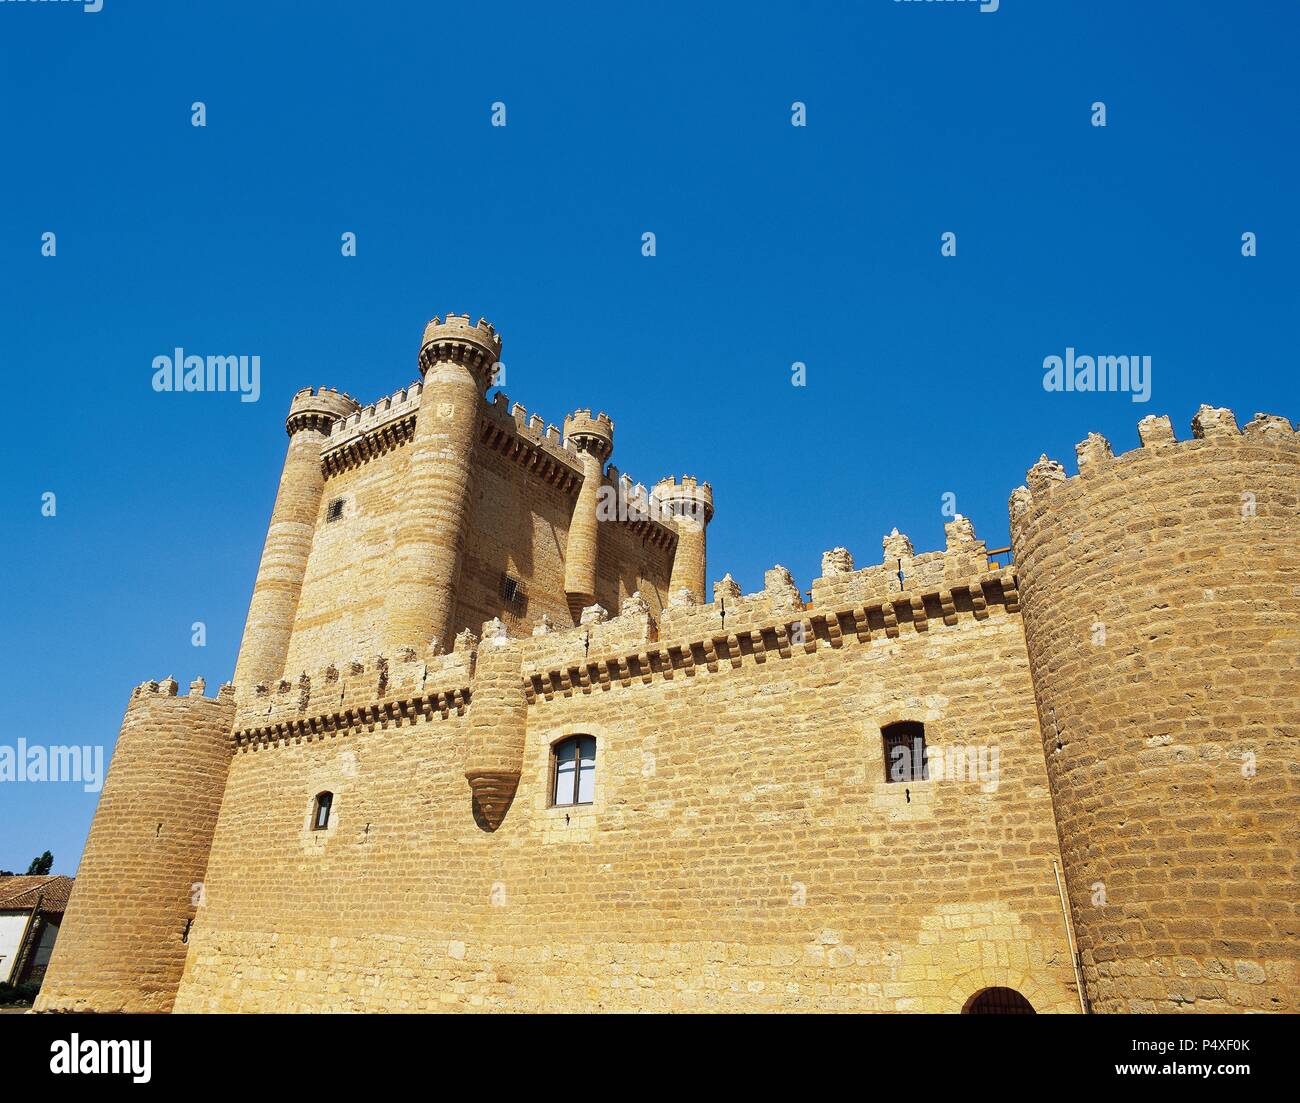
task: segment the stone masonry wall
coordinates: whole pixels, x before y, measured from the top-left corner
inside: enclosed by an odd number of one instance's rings
[[[175,680],[137,686],[129,703],[68,907],[36,1006],[38,1010],[164,1012],[171,1009],[186,955],[189,926],[196,913],[195,885],[202,883],[230,763],[230,734],[235,708],[231,687],[224,687],[216,699],[203,697],[203,682],[192,683],[189,696],[178,696]]]
[[[392,650],[386,635],[385,603],[392,587],[396,520],[404,507],[410,449],[399,440],[396,445],[355,465],[341,466],[325,483],[285,669],[286,677],[353,656],[365,658]],[[572,622],[564,590],[564,555],[576,490],[542,478],[514,459],[481,445],[476,452],[476,477],[471,522],[462,564],[455,630],[478,630],[484,621],[500,616],[514,634],[526,635],[546,616],[562,627]],[[672,565],[672,549],[647,540],[632,524],[601,524],[596,601],[615,614],[628,595],[639,590],[656,611],[665,598]],[[506,573],[521,581],[525,597],[517,608],[504,601],[500,588]],[[326,520],[331,501],[343,499],[343,516],[334,522]],[[563,450],[550,446],[559,464]]]
[[[1061,466],[1043,458],[1012,500],[1012,531],[1023,596],[1026,633],[1086,986],[1096,1011],[1300,1011],[1300,933],[1296,879],[1296,829],[1300,808],[1300,444],[1286,419],[1258,416],[1240,433],[1231,412],[1203,407],[1194,422],[1194,439],[1176,442],[1168,418],[1147,418],[1139,426],[1144,447],[1120,457],[1096,434],[1078,446],[1080,474],[1068,480]]]
[[[409,449],[400,447],[335,474],[325,482],[285,669],[290,677],[327,661],[356,656],[364,657],[385,652],[385,600],[392,572],[396,514],[401,509],[409,464]],[[338,521],[325,520],[331,502],[343,499],[343,515]],[[241,695],[249,688],[240,685]]]
[[[1053,861],[1058,855],[1020,619],[991,578],[977,608],[965,597],[928,604],[900,594],[901,612],[866,609],[818,620],[816,609],[783,609],[781,589],[727,607],[752,612],[743,644],[703,645],[692,627],[726,617],[713,605],[674,610],[644,665],[634,661],[656,630],[648,613],[575,630],[576,647],[553,635],[516,641],[530,689],[521,779],[512,805],[496,832],[477,824],[464,771],[469,720],[451,689],[469,669],[455,660],[409,675],[384,708],[336,715],[333,725],[288,727],[271,715],[235,756],[177,1010],[810,1010],[955,1011],[984,986],[1007,985],[1025,994],[1039,1011],[1074,1012],[1078,1005]],[[549,807],[550,747],[574,732],[598,738],[596,799],[590,807]],[[948,757],[930,781],[886,783],[880,727],[901,718],[924,721],[933,762]],[[996,775],[962,774],[969,759],[957,748],[997,748]],[[328,831],[308,829],[313,797],[326,788],[336,795]],[[805,623],[807,639],[794,647],[784,619]]]

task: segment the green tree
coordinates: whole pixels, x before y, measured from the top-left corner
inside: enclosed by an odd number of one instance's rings
[[[46,850],[40,857],[33,859],[27,872],[28,875],[37,875],[41,876],[48,875],[52,869],[53,863],[53,856],[51,852]]]

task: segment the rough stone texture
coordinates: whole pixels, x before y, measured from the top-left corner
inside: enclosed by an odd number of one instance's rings
[[[1096,1011],[1297,1011],[1298,918],[1296,825],[1300,817],[1300,513],[1300,446],[1284,419],[1256,419],[1270,431],[1240,435],[1230,412],[1203,407],[1194,424],[1195,439],[1175,444],[1166,418],[1143,420],[1143,448],[1117,458],[1095,435],[1080,446],[1081,475],[1042,481],[1013,511],[1012,531],[1029,650],[1087,991]]]
[[[866,618],[863,640],[809,610],[809,649],[775,637],[709,650],[687,635],[633,651],[568,649],[570,664],[587,657],[597,669],[560,674],[547,636],[480,650],[469,715],[418,714],[411,722],[241,743],[213,855],[208,898],[177,1007],[184,1010],[418,1009],[423,1010],[957,1010],[980,988],[1003,983],[1022,991],[1041,1012],[1077,1010],[1067,938],[1052,866],[1057,850],[1019,618],[995,602],[982,620],[966,607],[955,625],[921,632],[906,615],[895,637],[879,615]],[[519,785],[504,821],[491,833],[475,822],[460,749],[487,736],[499,754],[518,731]],[[598,741],[596,797],[591,806],[550,807],[549,753],[553,742],[580,732]],[[932,763],[949,751],[949,772],[910,784],[886,783],[879,727],[905,717],[926,722]],[[532,686],[526,730],[502,721],[502,677],[511,653]],[[999,747],[996,787],[966,776],[958,747]],[[326,838],[305,830],[313,793],[333,790],[339,823]]]
[[[475,444],[481,402],[500,352],[500,338],[480,327],[469,327],[468,318],[449,315],[443,324],[436,318],[426,327],[420,361],[424,384],[410,453],[407,504],[398,518],[393,561],[392,600],[385,605],[388,617],[387,642],[392,646],[409,646],[422,653],[428,647],[445,650],[456,633],[455,613],[462,558],[469,531]]]
[[[415,646],[390,636],[388,613],[406,599],[395,573],[397,528],[411,502],[411,444],[422,388],[417,384],[337,425],[323,446],[328,473],[309,545],[287,659],[262,681],[295,676],[347,657],[395,653],[401,646]],[[579,484],[583,475],[581,454],[550,440],[521,433],[517,421],[501,411],[504,395],[496,406],[480,405],[471,506],[460,564],[453,635],[498,616],[517,634],[530,632],[547,618],[556,626],[573,625],[578,616],[566,593],[566,555]],[[596,602],[614,611],[638,591],[656,612],[665,603],[674,554],[674,530],[656,520],[602,522],[594,555]],[[522,599],[513,605],[502,597],[502,579],[508,575],[520,581]],[[341,520],[326,521],[330,502],[343,501]],[[255,683],[239,686],[241,701]],[[358,439],[373,441],[361,449]]]
[[[564,587],[571,611],[580,611],[594,601],[596,590],[598,540],[600,525],[597,514],[598,496],[603,477],[601,456],[585,447],[579,454],[583,476],[571,521],[566,545]]]
[[[829,551],[809,602],[788,570],[775,566],[749,595],[727,574],[706,604],[705,528],[714,509],[708,484],[665,479],[651,495],[609,465],[613,423],[578,410],[560,432],[504,397],[482,400],[500,337],[488,323],[454,315],[430,323],[420,355],[425,380],[363,409],[291,412],[291,443],[238,667],[255,680],[210,702],[146,684],[133,698],[41,1000],[44,1008],[215,1010],[758,1010],[957,1011],[986,986],[1014,987],[1039,1011],[1124,1010],[1296,1010],[1297,671],[1300,607],[1297,439],[1286,419],[1258,414],[1240,433],[1228,412],[1202,408],[1191,441],[1175,442],[1167,419],[1143,419],[1141,451],[1120,457],[1096,434],[1079,446],[1079,476],[1043,457],[1011,499],[1016,567],[997,566],[965,517],[948,522],[944,550],[919,553],[897,529],[884,538],[882,561],[858,569],[846,548]],[[597,740],[593,803],[552,806],[553,746],[573,734]],[[888,782],[882,729],[903,720],[924,724],[930,776]],[[594,488],[655,508],[586,524]],[[1080,994],[1056,868],[1068,887],[1086,983]],[[335,795],[327,828],[312,830],[313,802],[324,789]],[[507,603],[499,586],[504,573],[521,580],[526,601]],[[203,907],[191,908],[191,883],[203,880]]]
[[[471,710],[466,740],[468,745],[464,772],[472,793],[475,821],[486,830],[496,830],[509,809],[520,779],[527,719],[527,703],[522,685],[519,650],[509,646],[502,622],[486,626],[482,643],[478,650],[473,683],[478,694],[478,704]]]
[[[304,573],[318,523],[324,482],[320,454],[331,422],[354,411],[358,404],[345,394],[322,388],[318,393],[308,388],[295,395],[286,423],[290,442],[253,592],[235,674],[236,684],[248,686],[278,678],[283,671],[300,597]]]
[[[700,484],[694,477],[684,476],[680,482],[674,479],[663,480],[655,486],[654,494],[664,516],[677,530],[678,542],[669,589],[672,595],[686,589],[698,603],[707,598],[706,579],[706,550],[707,528],[714,512],[711,486],[707,483]]]
[[[130,699],[68,907],[35,1009],[155,1012],[171,1010],[184,963],[190,929],[230,766],[230,735],[236,705],[230,687],[224,687],[216,699],[204,698],[202,681],[192,684],[190,695],[178,697],[174,679],[139,685]]]

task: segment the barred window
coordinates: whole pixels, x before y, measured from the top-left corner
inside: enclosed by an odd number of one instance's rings
[[[887,782],[911,782],[929,779],[924,724],[915,721],[900,721],[881,728],[884,754],[885,777]]]
[[[525,615],[528,604],[528,597],[525,584],[519,577],[502,573],[500,580],[499,591],[502,602],[504,615],[509,616],[521,617]]]
[[[341,519],[344,511],[345,499],[341,497],[335,499],[330,502],[327,508],[326,521],[331,522]]]

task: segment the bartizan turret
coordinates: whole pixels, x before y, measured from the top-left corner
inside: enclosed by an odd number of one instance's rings
[[[1106,439],[1093,433],[1077,449],[1079,473],[1069,479],[1061,465],[1043,457],[1011,499],[1011,526],[1031,669],[1085,985],[1094,1012],[1295,1011],[1298,940],[1293,859],[1295,825],[1300,819],[1300,484],[1300,441],[1284,418],[1258,415],[1240,432],[1231,412],[1203,406],[1193,419],[1193,440],[1177,441],[1167,416],[1142,419],[1140,449],[1116,458]]]
[[[670,477],[662,480],[653,488],[652,501],[657,503],[661,519],[674,527],[679,537],[673,561],[669,591],[674,597],[684,590],[689,591],[697,603],[706,599],[707,556],[706,551],[706,530],[714,515],[713,497],[710,483],[699,483],[693,476],[684,476],[679,480]]]
[[[583,608],[595,603],[599,543],[598,500],[606,463],[612,454],[614,424],[604,412],[592,417],[590,409],[583,409],[564,417],[563,440],[565,446],[575,450],[583,471],[583,479],[571,519],[566,549],[564,582],[567,601],[576,624]]]
[[[191,682],[189,695],[177,696],[177,682],[170,678],[137,686],[130,699],[77,875],[75,886],[36,1006],[37,1010],[116,1012],[166,1012],[172,1009],[186,958],[189,929],[203,901],[205,870],[229,771],[235,702],[233,687],[224,685],[215,698],[205,697],[203,680]]]
[[[418,359],[424,387],[410,451],[408,499],[398,524],[394,550],[394,584],[385,607],[389,610],[387,640],[394,649],[409,647],[421,655],[451,650],[461,561],[469,529],[474,470],[476,432],[484,397],[500,358],[501,338],[484,318],[472,325],[468,315],[447,314],[445,320],[435,317],[426,326]]]
[[[512,803],[521,778],[527,722],[527,701],[524,694],[519,645],[508,638],[506,627],[498,618],[485,624],[475,657],[473,695],[469,711],[465,775],[470,787],[475,821],[484,831],[494,831],[499,827]]]
[[[321,505],[324,481],[320,451],[334,421],[354,413],[359,405],[349,395],[328,388],[303,389],[294,396],[286,422],[289,445],[259,567],[235,671],[235,685],[245,688],[278,680],[283,672],[310,548]]]

